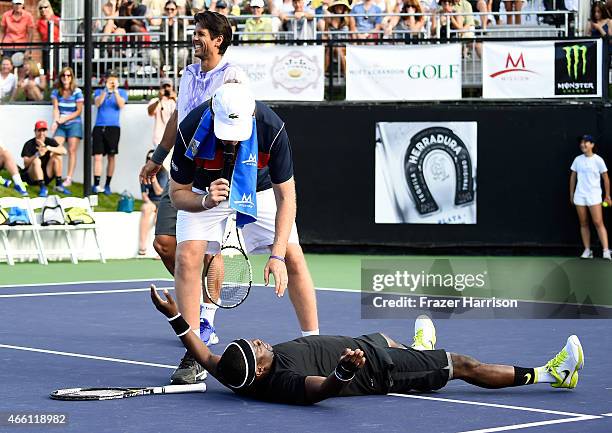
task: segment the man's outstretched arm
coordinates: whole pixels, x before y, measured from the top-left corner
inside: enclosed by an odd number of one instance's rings
[[[328,398],[338,396],[342,389],[351,382],[355,375],[356,371],[365,365],[366,359],[363,351],[359,349],[353,350],[347,348],[344,351],[335,370],[327,377],[317,376],[307,376],[305,380],[305,399],[308,404],[313,404]]]
[[[216,377],[217,365],[220,359],[220,356],[213,354],[195,333],[190,330],[179,337],[185,347],[202,366],[211,374]],[[179,315],[178,308],[172,296],[164,289],[164,294],[167,300],[165,302],[158,294],[154,285],[151,285],[151,299],[157,310],[163,314],[169,319]]]

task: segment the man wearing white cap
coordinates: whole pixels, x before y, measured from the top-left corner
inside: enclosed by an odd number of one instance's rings
[[[199,322],[198,310],[204,252],[214,253],[219,250],[227,219],[236,212],[228,201],[230,194],[229,182],[221,177],[223,165],[223,149],[226,144],[238,145],[237,155],[241,146],[252,146],[250,153],[257,162],[257,178],[253,185],[256,201],[256,220],[244,226],[242,232],[247,253],[270,253],[264,272],[264,280],[268,284],[270,272],[274,277],[276,294],[281,297],[289,284],[290,297],[301,325],[303,336],[318,334],[318,324],[314,286],[300,246],[295,222],[296,201],[291,150],[284,123],[268,106],[255,101],[247,86],[237,83],[228,83],[220,87],[213,96],[211,103],[206,102],[195,109],[181,123],[171,166],[171,195],[174,206],[178,209],[176,237],[177,241],[175,283],[179,309],[193,330]],[[190,141],[197,136],[201,146],[209,145],[209,157],[202,156],[200,149],[189,155]],[[173,383],[188,383],[192,381],[186,370],[179,368],[173,376]],[[213,136],[198,137],[201,129],[212,132]],[[240,164],[236,164],[235,171],[239,170]]]
[[[245,25],[243,40],[247,41],[258,40],[270,40],[274,39],[272,21],[269,17],[262,17],[264,10],[264,0],[250,0],[251,13],[255,16],[246,20]]]

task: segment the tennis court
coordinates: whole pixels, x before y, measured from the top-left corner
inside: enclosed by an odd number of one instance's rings
[[[162,316],[149,304],[148,283],[171,289],[173,282],[165,278],[160,262],[146,261],[109,262],[109,264],[85,263],[78,266],[56,263],[43,270],[35,265],[22,265],[13,270],[3,270],[0,309],[4,324],[0,330],[0,384],[0,413],[66,413],[68,422],[65,426],[19,426],[15,431],[115,432],[120,431],[201,431],[312,432],[336,430],[401,432],[414,431],[443,432],[487,432],[516,430],[534,432],[612,432],[612,378],[609,373],[612,342],[608,320],[436,320],[439,348],[472,355],[483,361],[525,365],[542,365],[563,346],[568,335],[578,334],[585,349],[585,367],[580,373],[580,383],[574,391],[554,390],[547,385],[513,388],[495,391],[479,389],[456,380],[436,393],[330,399],[308,408],[265,403],[237,397],[209,376],[207,393],[142,397],[102,402],[66,402],[49,400],[48,394],[55,389],[82,386],[164,386],[184,350]],[[358,335],[381,330],[404,343],[412,340],[413,323],[406,320],[361,320],[360,312],[358,256],[308,256],[318,288],[317,295],[321,329],[326,334]],[[220,313],[216,322],[222,342],[214,348],[218,354],[231,339],[259,337],[273,344],[298,337],[299,330],[289,298],[276,299],[271,288],[256,287],[241,307]],[[334,272],[319,271],[334,258]],[[0,431],[13,431],[13,427],[4,424]],[[123,281],[116,275],[130,277]],[[141,278],[149,272],[151,279]],[[261,268],[256,260],[254,270]]]

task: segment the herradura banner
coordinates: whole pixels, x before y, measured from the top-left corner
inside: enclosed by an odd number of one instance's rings
[[[602,40],[552,41],[500,42],[484,42],[483,47],[483,98],[501,99],[550,98],[596,98],[602,96]]]
[[[461,67],[461,44],[445,44],[441,45],[381,46],[348,46],[346,58],[347,67],[346,76],[346,100],[359,101],[399,101],[454,100],[461,99],[462,82]]]
[[[230,47],[224,57],[230,62],[240,67],[248,74],[249,84],[257,100],[292,101],[322,101],[324,97],[324,46],[274,46],[258,45],[256,50],[249,46],[240,46]]]

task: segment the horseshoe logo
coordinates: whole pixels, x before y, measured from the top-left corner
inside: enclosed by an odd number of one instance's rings
[[[422,215],[438,211],[439,207],[428,188],[423,170],[423,165],[426,158],[432,151],[441,150],[450,156],[455,166],[456,186],[454,201],[455,205],[463,205],[474,201],[474,181],[472,173],[472,164],[469,152],[465,144],[452,130],[442,127],[432,127],[423,130],[413,136],[407,149],[404,162],[406,180],[417,210]]]

